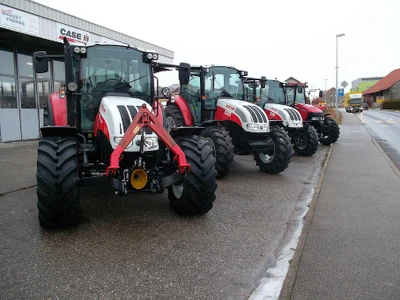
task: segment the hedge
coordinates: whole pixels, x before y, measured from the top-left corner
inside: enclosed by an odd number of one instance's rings
[[[383,109],[400,109],[400,99],[392,99],[394,100],[389,100],[382,102],[381,107]]]

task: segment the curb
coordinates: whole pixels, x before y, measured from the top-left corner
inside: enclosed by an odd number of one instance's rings
[[[306,216],[302,232],[299,238],[297,246],[284,281],[278,300],[286,300],[290,299],[296,279],[305,245],[311,225],[316,207],[318,198],[321,190],[324,178],[330,159],[333,148],[333,144],[332,143],[329,151],[322,170],[321,175],[318,181],[311,203],[310,208]]]
[[[385,159],[389,165],[393,170],[396,175],[400,178],[400,172],[399,170],[393,162],[387,155],[378,143],[374,138],[371,138],[373,143],[377,148]]]

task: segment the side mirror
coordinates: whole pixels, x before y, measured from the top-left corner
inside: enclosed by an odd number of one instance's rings
[[[169,99],[171,94],[170,91],[169,87],[163,87],[161,91],[164,97]]]
[[[266,82],[267,80],[265,76],[262,76],[260,81],[261,85],[261,88],[265,88],[266,86]]]
[[[303,93],[303,86],[302,85],[298,85],[298,90],[296,91],[300,94]]]
[[[320,89],[319,94],[319,98],[322,98],[323,97],[323,93]]]
[[[181,85],[186,85],[189,83],[190,73],[190,64],[184,63],[180,63],[179,68],[179,80]]]
[[[44,73],[48,72],[48,67],[47,52],[45,51],[38,51],[33,53],[33,62],[34,68],[36,73]]]

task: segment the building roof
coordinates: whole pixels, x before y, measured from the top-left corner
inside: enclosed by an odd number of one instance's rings
[[[400,81],[400,68],[394,70],[380,80],[374,85],[369,88],[363,92],[363,95],[376,93],[390,88],[391,87],[396,83]]]
[[[299,83],[300,83],[302,82],[293,77],[290,77],[284,81],[287,82],[291,81],[294,82],[292,81]]]

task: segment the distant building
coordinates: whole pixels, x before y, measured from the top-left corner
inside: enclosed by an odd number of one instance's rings
[[[302,83],[302,82],[298,80],[293,77],[290,77],[284,81],[287,83],[290,83],[288,82],[295,83]]]
[[[363,92],[363,97],[365,102],[367,102],[370,106],[375,107],[379,107],[380,103],[386,100],[396,99],[400,99],[400,69],[395,69],[376,83],[376,84],[372,86]]]
[[[353,81],[352,82],[352,87],[350,88],[350,92],[363,92],[375,84],[384,77],[362,77],[364,78],[359,78]]]

